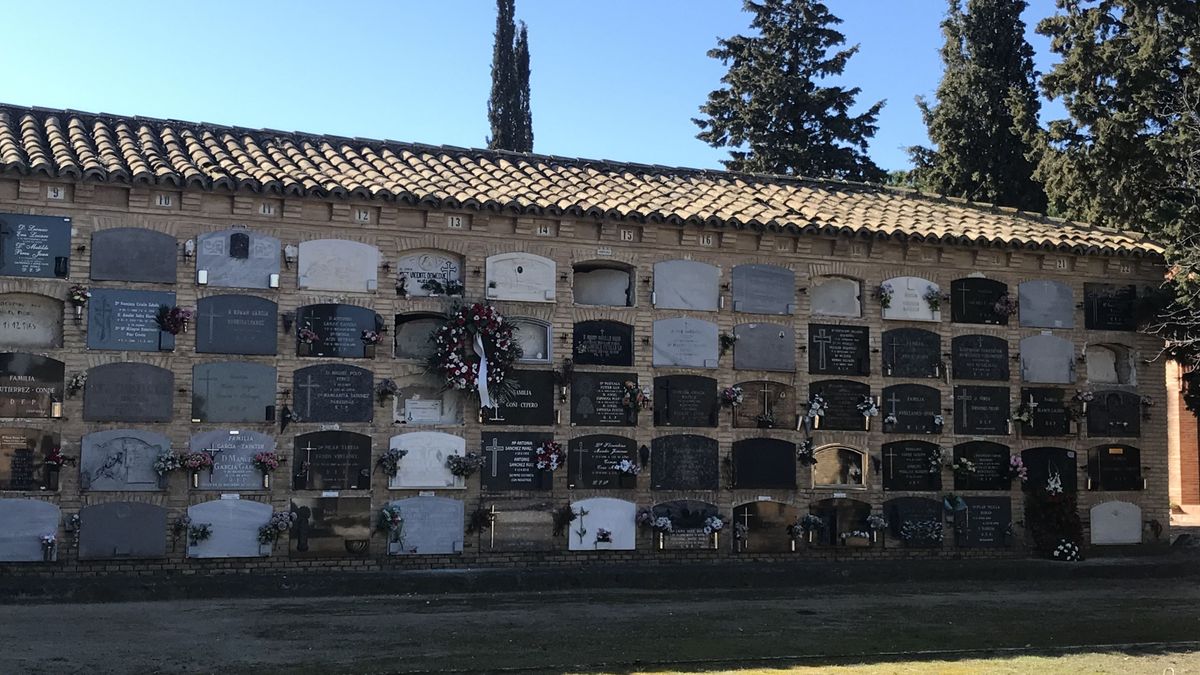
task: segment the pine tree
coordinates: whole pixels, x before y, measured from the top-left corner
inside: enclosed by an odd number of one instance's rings
[[[530,58],[526,23],[521,22],[515,45],[515,66],[516,88],[518,95],[517,115],[519,130],[518,138],[519,142],[514,149],[523,152],[533,152],[533,138],[532,119],[530,103]]]
[[[488,114],[491,130],[487,143],[490,149],[516,150],[518,142],[519,93],[515,88],[517,81],[514,47],[515,31],[515,0],[497,0],[497,18],[494,36],[493,59],[491,70],[492,82],[488,108]]]
[[[936,95],[937,105],[917,99],[934,148],[914,147],[908,149],[916,165],[915,178],[923,187],[943,194],[1035,211],[1044,211],[1047,202],[1041,185],[1034,179],[1038,102],[1033,64],[1033,50],[1024,36],[1026,27],[1020,16],[1027,6],[1025,0],[967,0],[964,14],[962,0],[949,0],[949,10],[942,24],[945,41],[941,54],[945,69]]]
[[[833,27],[842,22],[817,0],[744,0],[744,10],[753,14],[751,25],[758,35],[724,38],[707,54],[730,67],[721,81],[726,86],[710,93],[700,112],[707,117],[692,120],[702,131],[696,136],[715,148],[729,147],[731,159],[722,161],[728,169],[738,171],[882,181],[885,175],[866,154],[868,141],[877,130],[876,121],[884,102],[879,101],[857,116],[849,114],[861,89],[819,85],[820,80],[841,74],[858,47],[840,49],[846,38]]]

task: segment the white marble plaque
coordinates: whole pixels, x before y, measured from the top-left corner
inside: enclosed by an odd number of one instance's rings
[[[890,286],[892,293],[889,306],[882,310],[882,319],[889,320],[925,321],[936,322],[941,320],[941,312],[932,310],[926,298],[929,293],[938,293],[940,302],[940,289],[938,285],[928,280],[917,277],[896,277],[885,281],[884,285]]]
[[[396,280],[404,279],[405,288],[409,297],[424,297],[432,295],[431,291],[425,289],[421,286],[431,280],[436,281],[444,287],[448,281],[462,282],[462,257],[455,254],[436,250],[415,250],[404,252],[396,262]]]
[[[655,321],[653,325],[653,365],[657,367],[676,366],[702,368],[717,368],[719,354],[717,325],[711,322],[687,318],[674,318]]]
[[[50,349],[62,346],[63,302],[47,296],[27,293],[0,293],[0,346],[8,348],[41,348]]]
[[[1142,544],[1142,518],[1141,509],[1135,504],[1118,501],[1110,501],[1093,506],[1090,511],[1091,544],[1096,545]]]
[[[813,315],[848,317],[858,317],[862,316],[861,295],[861,283],[857,280],[845,277],[828,276],[815,278],[809,293],[811,300],[811,311]]]
[[[380,262],[380,254],[376,247],[363,243],[347,240],[323,239],[301,242],[299,246],[298,285],[299,289],[357,292],[371,292],[377,290],[377,272]]]
[[[270,521],[273,511],[269,504],[248,500],[236,500],[218,499],[189,506],[188,513],[193,525],[206,524],[211,525],[211,537],[205,540],[188,546],[188,558],[221,558],[254,557],[269,555],[270,547],[258,543],[259,529]]]
[[[576,305],[630,307],[631,275],[628,270],[609,268],[596,268],[585,271],[577,270],[574,273],[574,301]]]
[[[388,505],[399,511],[403,520],[402,528],[389,542],[389,553],[402,555],[447,554],[461,553],[463,548],[464,520],[464,506],[461,500],[432,496],[419,496],[392,502]]]
[[[719,297],[720,269],[712,265],[688,260],[670,260],[654,263],[654,307],[661,309],[686,309],[702,311],[716,311],[719,306]]]
[[[48,534],[58,534],[60,515],[59,507],[50,502],[30,499],[0,499],[0,562],[34,562],[43,560],[43,550],[41,544],[41,536]]]
[[[636,506],[633,502],[612,498],[599,497],[572,502],[572,507],[578,517],[568,526],[569,551],[618,550],[631,550],[635,549],[636,533]],[[597,542],[597,533],[602,529],[611,532],[611,543]]]
[[[465,455],[465,441],[462,437],[440,432],[412,432],[391,437],[389,447],[407,450],[407,454],[400,460],[397,475],[389,479],[389,487],[393,489],[417,489],[426,488],[449,489],[459,489],[466,488],[464,478],[454,476],[445,465],[449,455]]]
[[[534,302],[554,302],[556,285],[556,263],[550,259],[528,253],[518,252],[490,256],[486,261],[487,299]]]
[[[1021,378],[1023,382],[1070,384],[1075,382],[1075,360],[1073,344],[1069,341],[1052,335],[1035,335],[1021,339],[1019,348],[1021,368]]]

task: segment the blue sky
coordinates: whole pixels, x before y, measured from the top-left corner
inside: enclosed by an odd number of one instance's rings
[[[261,0],[140,3],[118,0],[101,3],[64,0],[50,4],[31,2],[11,3],[4,10],[6,67],[0,75],[0,101],[17,104],[472,147],[483,147],[488,130],[486,115],[495,0],[419,0],[318,2]],[[697,141],[691,119],[724,73],[724,66],[705,55],[719,37],[746,31],[749,19],[738,0],[517,0],[517,16],[530,26],[535,152],[691,167],[717,167],[727,153]],[[932,96],[941,74],[939,23],[946,9],[945,0],[826,0],[832,12],[845,20],[841,30],[862,49],[850,63],[843,81],[862,87],[861,104],[887,99],[870,153],[884,168],[902,168],[909,162],[903,148],[927,140],[914,97]],[[1053,13],[1053,0],[1032,0],[1025,17],[1042,72],[1052,63],[1045,39],[1031,32],[1038,19]],[[1042,114],[1060,114],[1056,105]]]

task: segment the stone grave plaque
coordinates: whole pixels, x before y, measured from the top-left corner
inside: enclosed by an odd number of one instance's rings
[[[522,350],[522,355],[517,361],[524,363],[551,363],[552,357],[551,324],[534,318],[515,317],[508,320],[513,329],[514,338]]]
[[[0,275],[43,278],[66,278],[69,272],[71,249],[71,218],[0,213]]]
[[[535,457],[537,450],[543,442],[553,440],[553,435],[549,433],[523,432],[511,433],[486,431],[482,435],[482,448],[484,463],[481,472],[481,485],[484,492],[523,490],[534,491],[551,489],[553,472],[537,469]]]
[[[940,450],[937,444],[916,440],[905,440],[883,444],[883,471],[882,482],[884,490],[895,491],[938,491],[942,488],[941,468],[933,466],[935,461],[940,461]]]
[[[297,313],[297,326],[301,328],[307,327],[316,332],[317,338],[311,345],[302,343],[297,336],[297,353],[301,356],[315,356],[341,358],[364,358],[367,352],[361,338],[364,331],[383,332],[383,318],[371,309],[347,304],[318,304],[301,307]]]
[[[580,265],[575,268],[573,276],[573,287],[574,301],[575,305],[624,307],[633,305],[631,295],[632,286],[630,270],[624,269]]]
[[[389,506],[399,511],[403,519],[403,526],[395,537],[389,541],[388,554],[407,555],[457,554],[463,551],[464,527],[464,504],[460,499],[432,496],[418,496],[391,502]]]
[[[1003,338],[984,335],[966,335],[952,338],[952,366],[954,379],[1007,381],[1010,376],[1008,341]]]
[[[864,397],[870,395],[871,391],[868,384],[846,380],[825,380],[811,383],[809,391],[822,397],[827,405],[819,424],[819,430],[833,430],[864,431],[867,426],[867,419],[857,407]],[[878,424],[879,420],[875,418],[871,424]]]
[[[863,487],[865,483],[865,456],[861,451],[839,446],[828,446],[815,451],[815,462],[810,469],[813,487]]]
[[[1033,420],[1029,423],[1023,423],[1021,430],[1024,435],[1033,437],[1070,435],[1071,412],[1063,390],[1052,388],[1022,388],[1020,403],[1030,408]]]
[[[394,436],[390,440],[389,448],[404,449],[407,453],[400,461],[397,474],[389,479],[389,489],[465,489],[465,480],[452,474],[447,466],[449,456],[464,456],[466,451],[466,441],[463,437],[441,432],[413,432]]]
[[[976,471],[972,474],[955,473],[954,490],[998,490],[1007,491],[1011,489],[1010,468],[1010,452],[1008,447],[1000,444],[983,441],[971,441],[954,446],[954,460],[965,459],[973,463]]]
[[[281,245],[279,239],[242,228],[235,228],[197,236],[196,270],[208,272],[206,285],[216,287],[267,289],[271,287],[271,276],[280,274],[280,255]]]
[[[940,433],[941,425],[936,424],[936,417],[942,415],[940,392],[932,387],[912,384],[902,384],[884,388],[880,416],[884,418],[883,428],[886,433]]]
[[[634,440],[625,437],[612,435],[590,435],[573,438],[568,445],[568,487],[572,489],[635,489],[637,485],[637,477],[620,471],[618,466],[622,460],[638,463],[637,444]]]
[[[936,322],[941,320],[941,312],[932,310],[926,298],[929,293],[941,293],[940,288],[937,284],[925,279],[917,277],[906,276],[885,280],[884,285],[890,286],[892,293],[889,306],[882,310],[882,319],[889,320],[923,321]]]
[[[422,288],[423,284],[433,280],[445,287],[448,281],[462,282],[462,257],[456,254],[435,250],[407,251],[399,257],[395,265],[397,285],[402,278],[409,297],[428,297],[432,291]]]
[[[809,373],[815,374],[866,376],[870,374],[869,341],[869,328],[862,326],[844,326],[820,324],[809,324],[808,341]]]
[[[768,324],[752,324],[740,324],[734,328],[734,334],[737,340],[734,346],[734,368],[741,370],[755,370],[789,372],[796,372],[796,349],[794,329],[790,325]]]
[[[678,309],[704,311],[717,311],[719,304],[719,289],[720,269],[712,265],[690,260],[668,260],[654,263],[654,306],[658,309]]]
[[[1010,393],[1008,387],[974,386],[959,385],[954,387],[954,426],[956,435],[1008,435],[1010,422]]]
[[[619,322],[598,320],[578,322],[573,327],[573,354],[575,365],[624,366],[632,366],[634,354],[633,349],[633,326]]]
[[[496,551],[524,551],[553,550],[559,547],[558,540],[552,536],[553,532],[552,510],[558,506],[544,497],[528,499],[506,499],[502,501],[491,501],[488,508],[492,515],[492,525],[488,531],[476,535],[482,549]]]
[[[653,367],[666,367],[717,368],[719,358],[717,325],[711,322],[687,318],[657,319],[653,325]]]
[[[1019,307],[1019,323],[1021,327],[1044,328],[1074,328],[1074,303],[1072,290],[1067,284],[1049,280],[1035,280],[1021,283],[1018,291]]]
[[[209,452],[213,457],[214,463],[211,471],[200,471],[198,477],[198,487],[202,490],[264,490],[263,472],[252,463],[256,454],[276,451],[276,443],[273,436],[246,430],[216,430],[192,435],[189,447],[191,452]]]
[[[130,290],[105,288],[91,290],[92,296],[88,304],[87,349],[127,351],[154,351],[174,349],[175,336],[161,330],[156,320],[160,307],[174,307],[176,303],[175,292]]]
[[[57,533],[61,519],[61,514],[58,506],[50,502],[32,499],[0,499],[0,562],[40,562],[44,560],[40,537],[48,533]]]
[[[1085,344],[1084,349],[1087,381],[1092,384],[1120,384],[1131,385],[1136,384],[1136,367],[1129,348],[1123,345],[1111,344]]]
[[[810,512],[822,519],[827,526],[821,534],[820,543],[827,545],[837,545],[842,544],[841,534],[856,531],[863,531],[867,529],[866,519],[871,512],[871,505],[855,499],[831,498],[814,502],[809,505]]]
[[[0,431],[0,490],[27,491],[38,490],[45,487],[43,468],[45,458],[55,447],[59,447],[58,435],[37,429],[25,428],[3,427]]]
[[[414,426],[438,425],[455,426],[463,424],[463,396],[457,391],[450,389],[443,389],[426,374],[413,374],[395,378],[399,390],[392,402],[394,422]]]
[[[293,377],[293,421],[314,423],[331,422],[369,422],[373,420],[374,379],[371,371],[351,365],[339,364],[320,364],[296,370]]]
[[[60,361],[35,354],[6,352],[0,354],[0,417],[19,418],[48,418],[52,416],[52,402],[64,400],[64,364]]]
[[[265,298],[243,295],[218,295],[198,299],[195,328],[197,352],[250,355],[276,355],[278,350],[278,313],[276,303]]]
[[[883,511],[887,519],[891,536],[901,541],[906,548],[942,548],[941,540],[936,537],[943,532],[942,502],[938,500],[921,497],[900,497],[884,502]]]
[[[780,502],[770,501],[757,501],[733,507],[733,527],[739,524],[744,525],[746,537],[738,542],[739,550],[746,552],[790,552],[792,548],[792,538],[788,531],[789,526],[793,525],[799,517],[799,511],[794,507]]]
[[[1087,432],[1090,437],[1136,437],[1140,435],[1141,410],[1141,399],[1137,394],[1121,391],[1109,390],[1095,392],[1093,400],[1088,405],[1086,414],[1087,420]]]
[[[91,492],[112,491],[158,491],[166,488],[166,477],[160,477],[153,466],[159,456],[171,450],[169,438],[161,434],[149,431],[129,429],[118,429],[93,432],[83,436],[81,445],[80,470],[80,486],[82,490]]]
[[[416,315],[397,315],[395,319],[394,348],[396,358],[407,359],[415,359],[423,362],[435,352],[432,336],[445,322],[445,318],[437,315],[418,314]]]
[[[658,376],[654,380],[653,406],[654,426],[707,427],[718,427],[718,409],[717,384],[715,379],[701,376],[689,375]]]
[[[1011,501],[1009,497],[968,497],[963,498],[967,506],[966,510],[957,514],[956,545],[963,548],[1008,548],[1008,533],[1012,522]]]
[[[796,403],[794,387],[781,383],[761,380],[738,383],[743,391],[743,404],[732,408],[733,428],[763,428],[796,429]]]
[[[207,523],[212,526],[212,533],[209,539],[193,544],[189,542],[187,552],[188,558],[229,558],[269,556],[270,546],[260,544],[258,540],[259,529],[271,519],[273,512],[271,505],[250,500],[218,499],[188,506],[188,515],[193,524]]]
[[[1073,344],[1068,340],[1051,335],[1036,335],[1023,338],[1020,342],[1021,377],[1023,382],[1069,384],[1075,383],[1075,357]]]
[[[0,293],[0,345],[11,348],[31,348],[52,349],[61,347],[63,335],[63,303],[55,298],[29,293]]]
[[[289,510],[297,515],[289,536],[289,553],[292,558],[311,558],[364,557],[369,554],[372,526],[371,497],[304,497],[292,496]]]
[[[1141,491],[1144,485],[1142,476],[1140,450],[1134,446],[1116,444],[1100,445],[1094,449],[1088,468],[1091,479],[1091,489],[1105,491]]]
[[[732,271],[732,291],[734,311],[747,313],[789,315],[794,313],[796,280],[793,270],[773,265],[755,264],[742,264],[734,267]]]
[[[796,489],[796,448],[794,443],[778,439],[764,438],[754,438],[734,442],[732,446],[733,480],[736,489]]]
[[[652,514],[655,518],[666,517],[672,521],[672,528],[670,532],[661,534],[662,548],[666,550],[701,550],[714,548],[714,538],[711,533],[704,533],[707,519],[719,515],[718,506],[706,502],[695,500],[675,500],[657,504],[652,507]]]
[[[193,367],[192,420],[206,422],[266,422],[275,420],[276,388],[276,370],[273,366],[246,362],[199,363]]]
[[[356,241],[333,239],[300,241],[298,263],[298,289],[357,292],[372,292],[377,290],[377,270],[380,264],[380,253],[376,247]]]
[[[1027,480],[1024,484],[1025,490],[1045,489],[1049,478],[1053,475],[1061,479],[1062,490],[1070,495],[1077,491],[1077,463],[1075,451],[1061,448],[1043,447],[1023,450],[1020,455],[1027,470]]]
[[[604,497],[593,497],[576,502],[571,506],[577,515],[576,519],[569,524],[567,534],[569,551],[620,550],[635,550],[637,532],[636,517],[636,505],[629,501]],[[597,532],[602,529],[609,530],[611,541],[607,543],[601,543],[597,537]]]
[[[319,431],[300,435],[295,438],[292,468],[294,477],[293,490],[330,490],[369,489],[372,466],[371,436],[345,431]]]
[[[900,328],[883,332],[883,371],[886,376],[910,378],[936,378],[941,376],[942,359],[941,338],[937,333],[915,328]]]
[[[581,426],[637,426],[637,413],[626,408],[623,404],[626,381],[638,386],[638,377],[636,373],[583,373],[575,372],[571,386],[571,424]]]
[[[1125,545],[1142,543],[1143,518],[1141,508],[1132,503],[1117,501],[1110,501],[1093,506],[1090,510],[1091,545]]]
[[[162,558],[166,556],[167,533],[167,510],[159,505],[136,502],[110,502],[85,506],[80,511],[80,528],[78,540],[78,554],[80,560],[113,559]]]
[[[504,300],[534,302],[555,302],[556,286],[556,263],[551,259],[523,252],[490,255],[485,261],[485,270],[487,282],[486,298],[490,300]]]
[[[812,314],[816,316],[835,316],[857,318],[862,316],[861,301],[861,281],[845,277],[819,277],[813,281],[812,287],[809,293]]]
[[[112,422],[170,422],[172,417],[174,390],[174,375],[170,370],[147,364],[135,363],[111,363],[90,368],[84,388],[84,400],[83,413],[85,421]]]
[[[91,238],[90,279],[97,281],[124,281],[174,284],[177,280],[177,242],[173,235],[148,229],[127,227],[94,231]]]
[[[481,408],[483,424],[488,425],[549,426],[556,424],[557,419],[554,406],[557,390],[555,372],[546,370],[514,370],[509,374],[513,384],[511,397],[494,408]]]
[[[957,323],[1007,325],[1009,316],[995,311],[995,304],[1009,292],[1007,284],[996,280],[979,277],[970,277],[951,281],[951,321]]]
[[[701,436],[684,434],[656,437],[651,444],[651,486],[653,490],[718,490],[720,481],[718,456],[719,446],[715,439]]]
[[[1136,321],[1134,313],[1134,307],[1136,299],[1136,286],[1098,283],[1084,283],[1084,294],[1085,328],[1097,330],[1132,331],[1136,329]]]

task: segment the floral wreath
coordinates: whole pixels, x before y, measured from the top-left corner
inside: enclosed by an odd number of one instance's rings
[[[474,350],[476,335],[480,338],[487,361],[487,381],[489,392],[499,401],[507,400],[512,385],[508,380],[513,364],[523,353],[513,336],[513,328],[495,307],[478,303],[453,308],[443,325],[436,330],[431,338],[435,348],[429,360],[429,369],[441,377],[448,388],[469,393],[478,393],[478,378],[481,360]]]
[[[566,456],[561,444],[551,440],[543,442],[537,450],[535,457],[537,469],[542,470],[554,471],[565,464]]]

